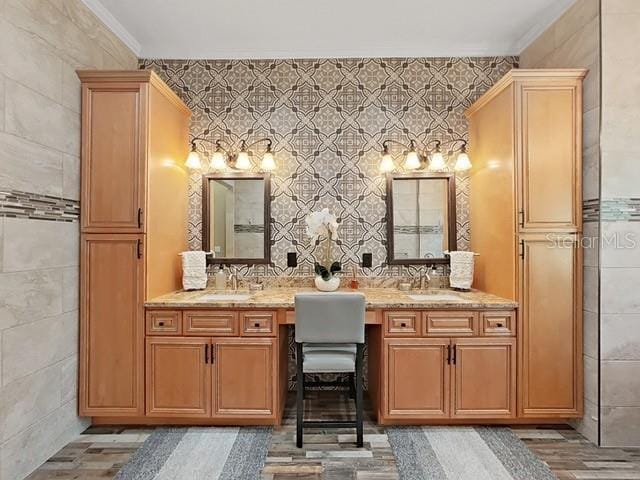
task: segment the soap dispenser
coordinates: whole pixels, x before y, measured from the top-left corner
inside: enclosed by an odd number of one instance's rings
[[[221,263],[218,271],[215,275],[215,286],[216,290],[225,290],[226,288],[227,282],[227,278],[222,264]]]

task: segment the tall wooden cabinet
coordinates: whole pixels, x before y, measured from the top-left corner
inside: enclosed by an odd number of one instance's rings
[[[180,288],[180,266],[178,253],[186,249],[187,201],[187,171],[182,167],[188,151],[189,108],[151,71],[78,71],[82,83],[81,242],[80,390],[79,395],[79,413],[88,416],[135,416],[144,414],[144,300]]]
[[[582,80],[587,72],[581,68],[556,70],[512,70],[467,110],[473,168],[470,174],[470,200],[471,250],[477,252],[474,287],[519,302],[518,325],[518,415],[522,417],[545,418],[568,418],[582,416],[582,252],[579,245],[582,228]]]

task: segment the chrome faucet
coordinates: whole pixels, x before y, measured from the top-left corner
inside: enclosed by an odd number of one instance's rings
[[[228,279],[231,283],[232,290],[234,290],[234,291],[238,289],[238,276],[237,272],[232,272],[230,267],[231,274],[230,272]]]
[[[425,290],[427,283],[432,279],[429,275],[428,271],[426,271],[420,270],[417,276],[419,289],[421,290]]]

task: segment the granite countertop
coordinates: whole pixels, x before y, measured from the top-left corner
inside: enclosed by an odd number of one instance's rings
[[[341,288],[340,292],[358,292],[365,295],[367,309],[407,308],[420,309],[430,308],[439,309],[513,309],[518,306],[517,302],[476,290],[462,292],[446,289],[441,289],[417,291],[401,291],[395,288],[363,288],[356,290]],[[318,292],[312,288],[290,288],[271,288],[259,291],[240,290],[236,291],[218,291],[210,288],[197,291],[177,291],[146,301],[145,306],[149,308],[261,308],[270,309],[277,308],[294,309],[294,294],[302,292]],[[216,295],[224,296],[235,295],[248,295],[247,299],[215,299]],[[415,300],[408,295],[433,295],[434,298]]]

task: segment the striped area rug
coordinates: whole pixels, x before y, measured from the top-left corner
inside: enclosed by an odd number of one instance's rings
[[[504,427],[431,427],[395,427],[386,429],[396,461],[401,480],[551,480],[556,478],[547,465],[538,459],[514,433],[511,429]]]
[[[152,433],[142,446],[117,474],[116,480],[174,480],[178,479],[205,480],[258,479],[266,458],[271,436],[271,428],[267,427],[185,427],[181,428],[159,428]]]

